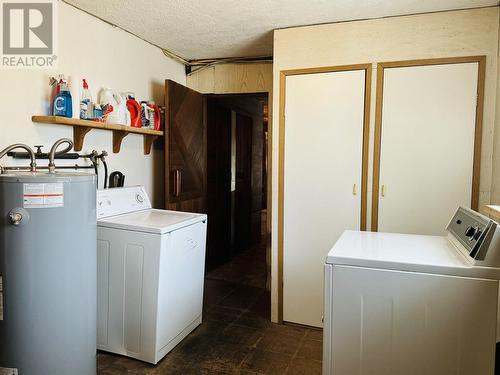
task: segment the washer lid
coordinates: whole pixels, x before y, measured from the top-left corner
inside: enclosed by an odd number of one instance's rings
[[[474,266],[446,236],[436,236],[356,231],[345,231],[327,255],[326,262],[330,264],[384,269],[402,271],[408,271],[474,277],[482,277],[500,279],[500,269]]]
[[[146,210],[129,213],[115,216],[99,219],[97,223],[99,227],[103,227],[150,233],[161,234],[167,233],[175,230],[207,219],[206,214],[200,214],[154,209],[146,209]]]

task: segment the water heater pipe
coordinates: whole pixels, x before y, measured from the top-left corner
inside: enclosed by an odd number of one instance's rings
[[[51,173],[55,173],[55,165],[54,158],[55,160],[56,151],[60,144],[67,143],[68,145],[65,149],[59,152],[56,153],[59,154],[63,154],[67,152],[72,149],[73,145],[73,141],[68,138],[64,138],[57,140],[53,145],[49,153],[49,163],[48,165],[50,174]]]
[[[0,152],[0,159],[4,156],[9,152],[15,149],[20,148],[21,148],[27,151],[29,155],[31,160],[30,165],[30,171],[35,173],[36,169],[36,160],[34,151],[28,146],[25,144],[18,143],[20,144],[14,144],[9,146]],[[0,166],[0,174],[3,170]]]

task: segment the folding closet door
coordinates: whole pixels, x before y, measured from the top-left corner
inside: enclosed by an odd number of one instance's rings
[[[376,127],[372,223],[372,229],[384,232],[392,232],[437,235],[443,235],[449,219],[459,205],[477,208],[479,169],[480,124],[476,127],[477,121],[478,88],[480,61],[473,62],[379,68],[379,80],[383,73],[383,87],[377,98],[378,113]]]
[[[347,229],[359,230],[361,221],[365,111],[365,69],[308,74],[289,74],[284,77],[284,107],[283,131],[284,163],[282,171],[282,213],[283,237],[282,241],[283,277],[283,321],[322,327],[323,303],[323,271],[326,255],[343,231]]]

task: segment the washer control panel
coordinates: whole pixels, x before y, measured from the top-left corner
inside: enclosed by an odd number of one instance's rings
[[[131,186],[133,187],[114,188],[106,189],[97,191],[97,219],[109,217],[151,208],[151,204],[148,196],[143,186]]]

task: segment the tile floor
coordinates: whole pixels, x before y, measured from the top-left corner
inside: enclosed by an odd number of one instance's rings
[[[265,289],[265,246],[257,246],[244,252],[228,263],[208,273],[205,281],[204,310],[203,323],[161,361],[155,366],[125,357],[99,351],[97,359],[99,375],[110,375],[125,374],[129,375],[192,374],[289,374],[321,374],[322,346],[322,331],[287,325],[278,325],[270,322],[270,295]]]
[[[220,280],[206,279],[206,285],[204,322],[161,361],[155,366],[128,358],[102,352],[98,352],[98,374],[104,375],[127,374],[146,374],[150,375],[169,374],[321,374],[322,338],[321,331],[299,327],[273,324],[269,319],[269,295],[263,288],[235,284]]]

